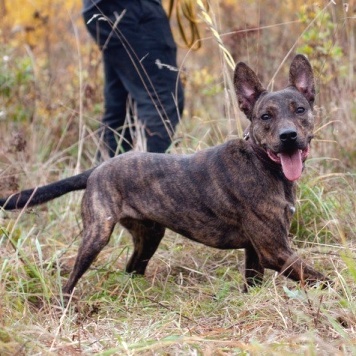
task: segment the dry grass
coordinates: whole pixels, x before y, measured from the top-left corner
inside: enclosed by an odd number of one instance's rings
[[[169,232],[150,263],[146,277],[131,279],[122,272],[132,247],[129,235],[118,226],[110,243],[79,283],[74,298],[66,309],[55,307],[61,300],[60,289],[73,263],[81,233],[79,202],[82,193],[73,193],[30,211],[1,213],[0,234],[0,355],[260,355],[350,355],[356,353],[356,263],[355,150],[354,143],[356,139],[354,68],[347,59],[355,55],[351,42],[355,27],[354,22],[345,23],[344,13],[334,5],[328,5],[323,11],[331,14],[331,22],[338,24],[329,36],[334,46],[340,45],[345,52],[341,62],[333,56],[321,58],[317,48],[310,56],[315,61],[324,62],[324,69],[331,73],[335,65],[346,67],[349,74],[331,77],[327,83],[318,77],[319,93],[316,111],[317,125],[312,157],[308,162],[305,174],[299,185],[298,208],[292,227],[292,242],[299,252],[319,270],[330,276],[335,285],[327,289],[305,288],[269,271],[262,287],[253,289],[249,294],[242,294],[243,251],[220,251],[191,242]],[[83,45],[82,81],[62,75],[55,84],[58,88],[51,97],[51,108],[47,104],[46,81],[34,77],[37,96],[19,96],[22,109],[11,100],[1,100],[0,111],[7,110],[9,116],[0,118],[2,141],[0,149],[0,192],[4,195],[17,189],[42,184],[71,175],[79,168],[92,166],[96,148],[95,129],[101,109],[101,68],[90,55],[93,50]],[[202,51],[182,56],[186,78],[186,113],[177,135],[177,152],[192,152],[221,142],[240,133],[246,122],[235,109],[230,80],[231,74],[221,52],[222,42],[217,43],[208,29]],[[257,2],[245,1],[237,13],[227,0],[221,9],[212,7],[211,24],[237,60],[245,60],[258,67],[265,83],[274,75],[284,56],[296,42],[301,47],[303,29],[312,22],[324,34],[330,22],[310,19],[304,26],[281,7],[258,9]],[[235,13],[236,23],[243,24],[244,11],[268,24],[285,23],[251,33],[237,29],[234,33],[233,42],[223,34],[232,28],[217,26],[221,10],[227,24]],[[76,90],[63,90],[81,82],[84,88],[83,102],[78,106]],[[10,79],[23,70],[23,64],[6,63]],[[34,84],[25,80],[18,83],[17,94]],[[285,72],[274,81],[275,88],[284,85]],[[38,108],[29,117],[22,111],[32,105]],[[281,54],[277,54],[270,43],[280,43]]]

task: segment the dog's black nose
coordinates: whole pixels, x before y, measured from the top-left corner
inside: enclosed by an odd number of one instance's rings
[[[287,143],[295,141],[297,138],[297,132],[293,129],[286,129],[280,132],[280,139],[282,142]]]

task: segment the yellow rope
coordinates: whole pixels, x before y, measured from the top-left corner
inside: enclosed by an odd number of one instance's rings
[[[168,13],[169,18],[171,18],[174,10],[175,10],[177,23],[180,34],[185,44],[190,48],[194,49],[198,49],[201,47],[200,34],[198,26],[199,21],[197,16],[195,7],[196,1],[192,0],[170,0],[169,6]],[[185,21],[189,22],[188,23],[190,35],[187,35],[187,32],[185,28]],[[206,0],[206,9],[210,8]]]

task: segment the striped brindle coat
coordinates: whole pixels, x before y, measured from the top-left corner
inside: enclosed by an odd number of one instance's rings
[[[221,249],[245,249],[246,255],[245,271],[246,287],[261,283],[265,268],[272,269],[294,280],[314,283],[319,280],[326,282],[327,278],[302,261],[289,246],[288,232],[295,203],[295,181],[300,177],[313,135],[313,117],[312,110],[315,92],[312,67],[303,55],[297,55],[291,63],[288,88],[270,93],[264,89],[254,72],[244,63],[237,64],[234,76],[234,83],[240,108],[250,121],[248,140],[238,139],[189,155],[164,154],[129,152],[113,158],[86,172],[36,189],[29,189],[0,200],[0,205],[7,210],[33,206],[58,197],[71,191],[85,189],[82,205],[83,237],[73,270],[63,289],[64,294],[70,294],[80,278],[109,241],[114,227],[118,222],[132,234],[134,250],[125,270],[130,273],[144,274],[148,263],[155,252],[167,228],[202,244]]]

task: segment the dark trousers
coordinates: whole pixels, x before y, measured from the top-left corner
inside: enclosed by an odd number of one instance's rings
[[[146,138],[147,150],[151,152],[165,152],[171,143],[172,137],[183,110],[184,96],[177,69],[176,56],[176,48],[167,17],[160,3],[154,0],[111,0],[99,2],[98,7],[83,14],[89,32],[102,50],[105,75],[105,86],[104,90],[105,104],[105,110],[101,128],[103,139],[111,157],[120,152],[124,152],[132,149],[133,139],[128,128],[124,128],[127,111],[128,96],[132,98],[137,109],[138,120],[143,126]],[[122,12],[126,11],[116,26],[113,25]],[[120,139],[121,147],[116,146]],[[97,13],[99,17],[92,18]],[[100,18],[106,17],[106,21]]]

